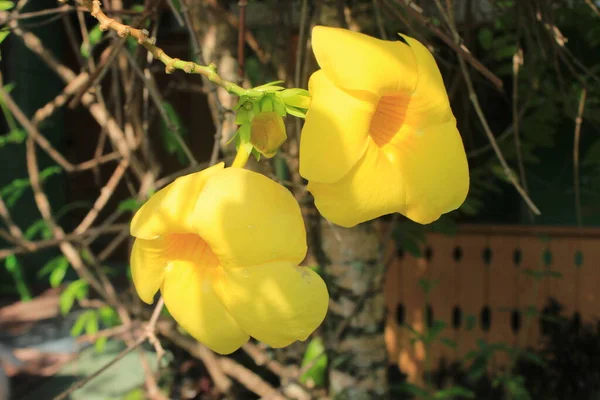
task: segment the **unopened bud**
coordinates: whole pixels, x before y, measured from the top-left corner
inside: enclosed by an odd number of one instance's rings
[[[271,111],[269,112],[263,112],[255,116],[251,124],[251,137],[250,142],[256,149],[260,153],[265,157],[272,158],[277,152],[280,146],[284,143],[287,138],[286,129],[282,117],[275,112]]]

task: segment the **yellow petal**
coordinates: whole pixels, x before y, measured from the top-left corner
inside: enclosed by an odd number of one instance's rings
[[[308,188],[315,198],[316,207],[325,218],[338,225],[349,227],[389,213],[398,212],[419,223],[424,224],[435,221],[443,214],[456,209],[464,202],[469,188],[468,164],[460,135],[456,127],[456,121],[453,119],[445,124],[431,126],[424,130],[416,130],[407,125],[403,125],[399,133],[387,144],[380,148],[372,142],[364,156],[352,171],[341,180],[333,184],[309,183]]]
[[[351,227],[374,218],[399,211],[405,203],[405,194],[401,179],[398,165],[391,162],[375,144],[374,140],[369,137],[369,145],[363,157],[350,172],[339,181],[332,184],[324,184],[311,181],[308,185],[308,190],[314,195],[316,208],[326,219],[340,226]]]
[[[249,338],[248,334],[243,331],[216,296],[212,284],[214,276],[218,268],[218,261],[207,245],[199,238],[192,235],[180,235],[176,245],[168,252],[170,260],[169,264],[165,271],[165,278],[161,290],[167,308],[177,323],[196,339],[214,351],[221,354],[228,354],[233,352],[243,345]]]
[[[312,47],[318,63],[325,73],[336,85],[350,90],[367,91],[381,96],[399,92],[413,92],[417,81],[417,71],[415,58],[409,46],[401,41],[387,41],[374,38],[364,34],[339,28],[317,26],[312,29]]]
[[[131,222],[130,231],[132,236],[144,239],[154,239],[161,235],[168,233],[189,233],[193,232],[190,222],[190,217],[195,207],[198,198],[207,180],[216,173],[223,170],[224,162],[201,171],[183,176],[179,178],[153,195],[137,212]]]
[[[168,241],[163,237],[153,240],[135,239],[132,250],[130,260],[133,284],[141,300],[152,305],[154,296],[162,284],[164,277],[165,268],[168,262],[165,257],[165,253],[168,248]]]
[[[228,168],[213,176],[207,183],[199,199],[192,219],[196,232],[208,243],[224,267],[254,265],[274,260],[288,260],[297,264],[304,259],[307,249],[305,228],[299,205],[289,190],[263,175],[249,170],[237,168]]]
[[[328,183],[337,181],[346,174],[364,153],[366,148],[370,122],[377,103],[372,103],[346,92],[335,86],[321,69],[312,75],[309,82],[309,90],[312,96],[312,102],[302,130],[300,148],[300,173],[305,179]]]
[[[240,326],[253,337],[275,348],[287,346],[297,340],[305,340],[324,320],[328,306],[328,292],[325,284],[318,274],[306,267],[298,267],[288,262],[275,262],[249,268],[236,268],[222,269],[222,275],[215,285],[216,293]]]
[[[418,41],[405,35],[402,35],[410,46],[416,60],[418,73],[418,81],[414,91],[411,95],[408,105],[407,116],[405,123],[416,127],[420,125],[425,127],[447,122],[453,117],[443,79],[433,56],[429,50],[422,44]]]
[[[396,161],[400,166],[402,183],[404,187],[406,203],[404,210],[400,211],[409,218],[421,224],[431,223],[436,220],[443,214],[459,208],[465,200],[469,190],[470,181],[468,164],[464,147],[461,136],[456,126],[456,121],[453,116],[448,122],[437,125],[431,125],[423,129],[414,129],[409,126],[405,125],[393,141],[381,149],[392,159],[397,157]]]

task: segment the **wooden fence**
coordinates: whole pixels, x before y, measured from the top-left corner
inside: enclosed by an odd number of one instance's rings
[[[387,309],[386,340],[391,362],[396,363],[412,382],[419,382],[426,367],[424,344],[409,340],[415,335],[402,324],[408,324],[418,332],[423,332],[425,326],[432,326],[435,320],[443,321],[447,326],[438,336],[452,340],[457,345],[453,348],[438,341],[430,348],[427,364],[434,370],[442,359],[450,362],[477,348],[477,339],[523,346],[538,346],[540,337],[540,329],[537,317],[527,318],[525,314],[534,306],[540,311],[551,297],[563,305],[565,316],[578,313],[582,322],[598,321],[600,313],[600,229],[589,229],[471,225],[461,227],[455,236],[430,234],[419,258],[404,252],[394,259],[388,270],[386,280],[386,297]],[[423,290],[428,281],[431,288],[428,294]],[[500,364],[507,360],[500,356],[495,361]]]

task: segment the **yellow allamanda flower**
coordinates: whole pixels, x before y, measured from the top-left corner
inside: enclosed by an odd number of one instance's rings
[[[403,41],[386,41],[343,29],[317,26],[312,30],[312,46],[320,69],[311,76],[309,86],[312,100],[301,135],[300,156],[300,174],[309,181],[308,189],[314,196],[316,206],[322,215],[333,223],[347,227],[387,214],[398,212],[421,224],[433,222],[442,214],[457,209],[465,200],[469,187],[468,165],[462,140],[457,128],[440,72],[432,55],[421,43],[410,37],[402,35]]]
[[[323,321],[328,307],[328,293],[323,280],[310,268],[297,266],[305,257],[307,249],[305,228],[298,203],[289,191],[263,175],[241,168],[225,168],[222,163],[199,172],[181,177],[152,196],[138,211],[132,220],[130,232],[135,238],[131,256],[131,267],[134,285],[141,300],[150,304],[159,289],[171,315],[193,337],[218,353],[227,354],[237,350],[251,336],[273,347],[284,347],[297,340],[305,340]]]

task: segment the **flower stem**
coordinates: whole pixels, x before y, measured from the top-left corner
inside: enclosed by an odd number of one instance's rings
[[[243,168],[246,164],[249,158],[251,152],[245,145],[241,145],[239,148],[235,158],[231,166],[233,168]]]
[[[138,43],[147,49],[152,55],[166,66],[165,71],[170,74],[176,70],[181,70],[187,73],[203,75],[212,82],[222,87],[229,93],[239,96],[247,91],[233,82],[227,81],[220,77],[216,71],[216,67],[213,63],[207,66],[200,65],[190,61],[186,61],[170,57],[160,48],[154,44],[154,39],[149,37],[147,31],[138,29],[128,26],[108,17],[100,8],[101,3],[97,0],[77,0],[78,4],[86,8],[94,18],[98,20],[100,24],[100,29],[104,31],[110,29],[114,30],[119,36],[123,38],[131,36],[137,39]]]

